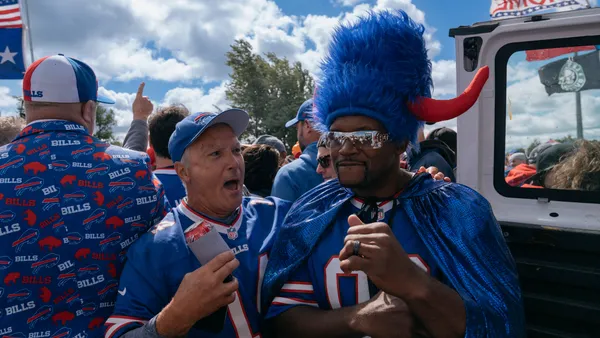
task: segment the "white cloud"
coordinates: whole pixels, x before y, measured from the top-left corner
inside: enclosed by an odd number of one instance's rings
[[[526,147],[535,139],[545,142],[551,139],[560,138],[569,135],[576,137],[576,105],[574,93],[560,93],[549,96],[540,81],[536,69],[530,68],[524,63],[509,64],[507,77],[510,81],[507,91],[507,95],[510,100],[512,111],[512,120],[507,116],[506,149]],[[600,139],[600,90],[590,90],[581,92],[581,101],[584,135],[585,139]]]
[[[433,96],[437,98],[441,96],[456,95],[456,62],[453,60],[442,60],[438,61],[432,61],[432,76],[434,85],[434,89]]]
[[[3,114],[1,115],[4,115],[4,111],[8,111],[13,112],[15,109],[17,102],[17,100],[11,95],[10,90],[8,87],[0,87],[0,110]]]
[[[112,105],[104,105],[108,109],[112,109],[115,113],[115,117],[117,125],[117,133],[121,132],[124,128],[126,132],[126,130],[130,125],[133,118],[133,114],[131,108],[136,95],[136,93],[129,93],[117,92],[101,87],[99,89],[99,94],[105,96],[114,100],[116,104]]]
[[[227,101],[225,93],[226,87],[226,83],[222,83],[221,85],[212,88],[206,93],[202,88],[185,88],[179,87],[172,89],[167,92],[161,105],[182,104],[186,106],[191,112],[210,111],[216,111],[216,107],[222,110],[224,110],[230,107],[230,103]]]
[[[335,0],[334,3],[337,4],[342,5],[340,6],[352,7],[364,1],[365,0]]]
[[[145,78],[167,81],[182,81],[191,79],[197,77],[194,73],[194,66],[181,62],[173,58],[166,59],[161,57],[156,57],[156,52],[144,47],[141,42],[132,39],[122,43],[113,42],[106,46],[105,50],[94,58],[89,61],[90,66],[94,68],[99,78],[107,80],[112,78],[118,81],[129,81],[134,79]]]
[[[192,110],[214,110],[213,103],[222,108],[230,106],[225,97],[225,86],[230,70],[225,64],[225,55],[236,38],[246,38],[258,53],[273,52],[292,61],[300,61],[315,77],[319,75],[319,64],[329,45],[332,30],[340,22],[352,21],[370,10],[403,9],[416,21],[426,26],[425,38],[431,59],[439,54],[442,45],[434,37],[435,28],[427,24],[425,14],[410,0],[378,0],[373,4],[358,0],[334,0],[346,7],[336,16],[310,15],[300,17],[284,14],[273,0],[103,0],[101,4],[91,1],[59,0],[36,2],[30,9],[36,56],[63,53],[85,60],[96,70],[102,83],[109,81],[127,82],[143,78],[175,83],[176,88],[169,90],[160,101],[164,104],[182,102]],[[432,65],[436,97],[455,94],[455,61],[435,60]],[[118,101],[114,108],[121,131],[127,127],[131,119],[130,107],[133,100],[133,93],[117,93],[103,89],[100,90]],[[207,91],[201,88],[203,83],[214,82],[220,84]],[[0,108],[3,95],[0,90]],[[56,17],[65,18],[56,22]]]
[[[511,83],[521,81],[537,76],[537,71],[529,66],[528,61],[521,61],[513,65],[510,61],[507,67],[507,80]]]

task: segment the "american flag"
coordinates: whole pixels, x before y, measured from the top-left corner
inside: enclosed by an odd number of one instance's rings
[[[20,11],[19,0],[0,0],[0,28],[21,28],[23,24]]]

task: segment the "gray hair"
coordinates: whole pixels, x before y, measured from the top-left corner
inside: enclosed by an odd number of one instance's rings
[[[277,138],[277,137],[270,135],[261,135],[255,140],[253,144],[257,145],[258,144],[262,144],[270,146],[274,148],[280,153],[287,153],[285,146],[282,141]]]
[[[518,160],[520,160],[526,163],[527,162],[527,158],[525,154],[520,152],[518,152],[511,155],[510,154],[509,161]]]
[[[0,117],[0,146],[10,143],[21,131],[26,125],[26,121],[17,116],[9,116],[5,117]]]

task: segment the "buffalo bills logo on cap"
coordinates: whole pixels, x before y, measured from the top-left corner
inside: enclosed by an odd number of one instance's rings
[[[198,123],[200,120],[207,116],[214,116],[217,114],[211,113],[200,113],[199,115],[194,118],[194,122]]]

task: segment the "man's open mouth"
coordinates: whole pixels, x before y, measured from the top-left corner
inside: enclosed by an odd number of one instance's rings
[[[224,186],[225,189],[233,191],[237,191],[237,190],[241,189],[241,184],[240,180],[236,179],[233,179],[225,181]]]

